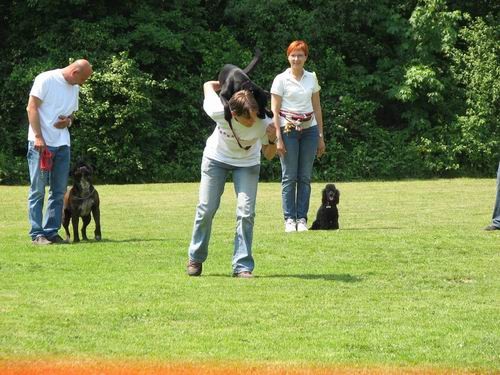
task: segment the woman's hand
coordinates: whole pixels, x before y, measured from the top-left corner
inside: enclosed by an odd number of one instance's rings
[[[286,152],[286,148],[284,144],[283,139],[280,137],[277,141],[276,146],[277,144],[277,153],[280,157],[284,156]]]
[[[218,91],[220,91],[220,85],[219,81],[208,81],[206,82],[205,82],[204,86],[208,86],[209,87],[213,90],[217,92]]]
[[[317,157],[320,158],[325,152],[326,147],[325,144],[324,139],[323,137],[319,137],[319,139],[317,151]]]
[[[221,90],[220,89],[220,85],[219,81],[208,81],[203,84],[203,90],[205,98],[209,97],[213,95],[217,95],[217,91]]]
[[[273,114],[273,119],[277,140],[276,138],[276,142],[277,150],[276,151],[279,157],[283,157],[286,152],[286,149],[282,138],[281,131],[280,108],[281,110],[282,97],[276,94],[271,94],[271,107]]]
[[[268,138],[271,142],[275,143],[276,139],[276,133],[275,128],[273,123],[271,123],[267,125],[266,130],[266,134]]]

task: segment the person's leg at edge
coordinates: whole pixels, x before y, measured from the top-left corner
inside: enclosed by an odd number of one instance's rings
[[[213,218],[220,204],[220,200],[224,190],[225,181],[230,169],[227,165],[204,157],[201,166],[201,177],[199,195],[199,202],[196,208],[192,237],[188,251],[189,260],[199,263],[203,263],[206,259],[208,255],[208,248],[211,232]]]
[[[307,219],[309,207],[311,191],[311,179],[313,166],[316,155],[319,140],[318,135],[318,127],[315,126],[302,130],[299,145],[299,156],[297,178],[297,219]]]
[[[234,248],[232,265],[234,275],[245,271],[252,272],[254,268],[254,260],[252,254],[252,246],[256,199],[260,168],[260,164],[249,167],[241,167],[233,170],[233,176],[235,192],[237,197],[236,220],[236,229],[234,241]]]
[[[47,204],[47,209],[44,221],[44,231],[46,236],[49,240],[58,234],[58,232],[61,226],[64,196],[66,192],[70,167],[70,147],[66,146],[62,146],[60,147],[49,147],[49,150],[54,154],[53,159],[53,165],[52,170],[49,174],[49,194]]]
[[[496,227],[496,228],[500,228],[500,162],[499,165],[497,172],[497,191],[495,204],[493,213],[492,218],[492,225]]]
[[[34,142],[28,142],[27,159],[30,177],[30,187],[28,197],[28,216],[30,224],[30,229],[29,234],[32,240],[36,239],[36,237],[45,235],[42,224],[43,216],[43,208],[45,192],[45,188],[47,179],[47,173],[41,171],[39,166],[40,154],[34,147]]]
[[[280,157],[282,172],[282,204],[285,221],[286,219],[291,218],[295,221],[297,218],[296,195],[297,175],[299,156],[299,132],[293,130],[285,134],[281,128],[282,137],[286,150],[285,155]]]

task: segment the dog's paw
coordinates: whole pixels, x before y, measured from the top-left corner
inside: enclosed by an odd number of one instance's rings
[[[102,237],[100,235],[96,235],[95,238],[96,241],[101,241]]]

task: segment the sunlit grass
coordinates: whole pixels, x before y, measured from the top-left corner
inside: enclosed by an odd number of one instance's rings
[[[166,361],[273,363],[285,364],[425,367],[500,371],[500,279],[499,274],[500,234],[481,230],[490,220],[496,183],[488,178],[421,181],[340,183],[340,231],[284,234],[279,184],[260,183],[254,239],[255,279],[241,280],[230,277],[235,205],[233,187],[229,182],[214,224],[209,256],[201,278],[186,277],[185,266],[198,192],[198,184],[100,185],[103,241],[37,248],[29,243],[26,207],[27,187],[0,187],[0,359],[34,358],[123,359]],[[309,220],[314,218],[323,184],[314,184]]]

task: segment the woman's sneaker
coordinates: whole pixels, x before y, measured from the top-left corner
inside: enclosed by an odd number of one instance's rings
[[[293,218],[289,218],[285,220],[285,232],[287,233],[294,232],[297,230],[297,226],[295,220],[291,219]]]
[[[302,218],[297,220],[297,231],[300,232],[304,231],[308,231],[307,224],[307,222],[305,218]]]

